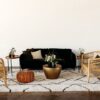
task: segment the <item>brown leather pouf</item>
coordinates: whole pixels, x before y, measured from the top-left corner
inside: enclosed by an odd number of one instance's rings
[[[24,70],[18,72],[16,77],[19,82],[24,83],[28,83],[33,81],[34,79],[34,72],[31,70],[24,69]]]

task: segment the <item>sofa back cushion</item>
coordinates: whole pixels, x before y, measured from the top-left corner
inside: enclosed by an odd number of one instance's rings
[[[46,54],[55,54],[57,58],[61,58],[61,59],[67,59],[67,58],[70,59],[71,56],[71,53],[72,52],[71,49],[60,49],[60,48],[32,48],[32,49],[27,49],[26,52],[30,53],[30,52],[33,52],[33,56],[34,56],[34,52],[38,53],[40,55],[40,58],[45,58],[45,56]],[[39,51],[40,49],[41,51]],[[37,51],[38,51],[38,52]],[[42,56],[42,57],[41,57]],[[34,57],[33,57],[34,58]]]
[[[71,55],[71,49],[61,49],[57,48],[59,49],[55,48],[56,49],[51,48],[49,51],[53,54],[55,54],[57,58],[64,59],[69,58]]]

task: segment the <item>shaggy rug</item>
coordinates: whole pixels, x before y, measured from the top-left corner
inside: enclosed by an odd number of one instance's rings
[[[16,79],[16,74],[18,73],[19,69],[13,69],[13,75],[11,75],[10,71],[7,76],[8,80],[8,88],[4,86],[3,80],[2,82],[0,79],[0,93],[5,93],[3,92],[7,93],[20,92],[26,93],[31,92],[50,92],[48,93],[56,92],[60,92],[77,91],[83,91],[88,92],[92,91],[92,92],[96,91],[100,91],[100,80],[95,77],[91,77],[90,80],[89,84],[87,81],[87,77],[83,75],[76,70],[62,70],[62,71],[58,79],[46,79],[46,78],[43,71],[41,70],[37,71],[37,70],[34,71],[35,75],[35,80],[33,82],[27,83],[19,83]]]

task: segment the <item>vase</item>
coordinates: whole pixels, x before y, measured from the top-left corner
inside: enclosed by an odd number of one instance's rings
[[[47,65],[49,64],[45,64],[44,66],[43,64],[43,70],[45,75],[47,79],[57,79],[59,76],[62,68],[60,64],[56,64],[55,67],[52,68]]]

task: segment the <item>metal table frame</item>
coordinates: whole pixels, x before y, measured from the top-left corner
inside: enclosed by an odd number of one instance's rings
[[[9,72],[11,67],[11,75],[12,73],[12,68],[13,64],[12,66],[12,61],[13,59],[17,59],[21,56],[18,55],[15,55],[15,57],[12,57],[6,56],[8,66],[8,70]]]

